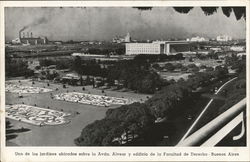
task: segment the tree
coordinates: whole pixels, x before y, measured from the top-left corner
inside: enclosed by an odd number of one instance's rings
[[[43,59],[39,60],[40,67],[41,66],[46,66],[55,65],[56,63],[54,60],[50,59]]]
[[[95,122],[85,127],[82,131],[81,136],[75,139],[75,144],[81,146],[93,146],[110,145],[114,145],[114,139],[122,140],[121,135],[125,133],[128,140],[128,134],[131,134],[134,138],[136,133],[138,136],[148,129],[148,127],[154,123],[154,118],[150,111],[145,104],[135,103],[129,105],[125,105],[120,107],[116,109],[109,109],[106,113],[106,117],[103,119]]]
[[[156,63],[152,65],[153,68],[157,70],[162,70],[162,69],[159,64]]]
[[[114,134],[115,131],[113,130],[119,128],[120,124],[120,122],[118,121],[107,119],[101,119],[103,120],[98,120],[93,123],[86,126],[82,131],[80,137],[79,136],[76,140],[75,138],[75,144],[79,146],[102,146],[103,144],[104,143],[105,145],[109,145],[112,143],[112,139],[118,134]],[[109,136],[109,139],[107,139],[107,136]],[[105,142],[102,141],[104,141],[105,138]],[[121,133],[123,132],[118,132]]]
[[[146,102],[147,105],[151,110],[154,113],[155,117],[161,117],[161,118],[165,117],[169,117],[171,116],[170,112],[174,112],[178,113],[179,110],[184,109],[185,105],[188,104],[192,103],[191,96],[191,90],[184,85],[179,85],[181,84],[176,83],[163,88],[163,89],[158,92],[151,98]]]
[[[82,75],[82,61],[80,56],[76,56],[74,60],[73,61],[72,65],[72,69],[76,71],[78,73]]]
[[[56,69],[60,70],[63,69],[68,69],[72,66],[71,63],[72,65],[72,60],[58,60],[54,63],[56,63]]]
[[[214,74],[214,76],[220,79],[220,78],[224,78],[228,73],[228,69],[226,67],[216,66],[216,67],[213,74]]]
[[[107,119],[120,120],[128,123],[131,122],[138,122],[140,126],[141,125],[148,125],[145,123],[150,123],[155,120],[151,113],[146,104],[134,103],[133,104],[121,106],[121,107],[114,109],[109,109],[106,113],[106,117]],[[148,117],[146,119],[140,118],[144,116]]]
[[[176,60],[182,60],[186,58],[184,58],[182,53],[179,53],[175,55]]]
[[[239,20],[243,17],[245,20],[246,18],[246,8],[244,7],[221,7],[224,15],[228,17],[229,17],[232,11],[233,11],[237,20]],[[218,7],[201,7],[201,8],[205,15],[211,15],[215,13],[217,11]],[[190,12],[189,11],[193,9],[193,7],[173,7],[175,11],[186,14]]]
[[[139,91],[143,93],[149,93],[151,94],[155,92],[158,87],[158,89],[162,86],[162,82],[158,74],[154,73],[149,73],[151,74],[147,74],[143,79],[140,85]]]
[[[123,87],[143,93],[153,93],[155,92],[155,88],[161,88],[162,85],[163,87],[164,82],[162,81],[157,73],[153,72],[149,69],[149,63],[145,60],[140,60],[137,58],[136,60],[120,61],[114,64],[114,66],[108,68],[107,71],[107,79],[109,84],[112,85],[112,84],[115,80],[122,81]]]
[[[83,86],[83,79],[81,75],[80,80],[80,85]]]
[[[45,77],[47,78],[45,79],[52,80],[59,76],[59,75],[56,71],[50,72],[51,71],[46,71]]]
[[[173,71],[175,68],[173,64],[171,63],[166,63],[164,67],[166,69],[169,71]]]
[[[31,130],[27,128],[23,128],[23,127],[19,129],[15,129],[11,128],[14,126],[9,122],[11,121],[6,120],[5,125],[6,129],[5,127],[6,135],[6,141],[8,141],[17,137],[18,136],[18,132],[19,133],[30,131]]]
[[[176,69],[182,69],[183,67],[184,66],[180,63],[177,63],[175,66]]]
[[[22,76],[29,77],[34,75],[34,71],[29,69],[28,70],[28,65],[27,61],[20,60],[16,60],[8,59],[6,60],[5,69],[6,73],[4,74],[8,77],[15,77]]]

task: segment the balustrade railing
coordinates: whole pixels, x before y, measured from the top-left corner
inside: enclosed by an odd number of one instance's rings
[[[241,130],[240,134],[233,137],[232,140],[238,140],[242,138],[246,132],[246,128],[244,120],[244,116],[245,114],[244,112],[246,108],[246,97],[239,102],[233,106],[223,113],[218,116],[214,119],[192,134],[181,140],[176,146],[182,146],[180,147],[191,146],[202,146],[209,147],[214,146],[217,144],[225,137],[236,127],[240,124],[242,124],[241,126]]]

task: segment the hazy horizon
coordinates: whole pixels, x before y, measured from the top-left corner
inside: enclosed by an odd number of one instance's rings
[[[150,10],[143,11],[130,7],[65,7],[61,8],[57,7],[7,7],[5,10],[5,36],[6,40],[11,40],[18,37],[18,33],[22,28],[24,32],[32,32],[34,37],[39,36],[47,36],[49,40],[60,40],[64,41],[73,40],[78,41],[95,40],[108,41],[117,35],[125,36],[128,31],[133,39],[144,40],[150,39],[151,40],[159,39],[182,38],[182,39],[195,36],[202,36],[208,38],[214,38],[219,35],[227,35],[231,36],[235,39],[245,39],[246,35],[246,23],[244,19],[237,21],[233,12],[231,13],[230,17],[226,17],[222,12],[221,8],[218,8],[217,12],[212,15],[206,16],[200,8],[201,7],[195,7],[187,14],[182,14],[177,12],[171,7],[154,7]]]

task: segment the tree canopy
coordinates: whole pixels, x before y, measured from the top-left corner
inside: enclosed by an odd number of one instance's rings
[[[149,126],[153,124],[154,120],[153,116],[147,108],[145,104],[135,103],[134,103],[130,105],[125,105],[120,107],[116,109],[110,109],[106,112],[106,116],[104,119],[93,122],[95,123],[90,124],[83,129],[81,135],[81,136],[76,139],[75,140],[75,144],[81,146],[93,146],[108,145],[112,145],[116,144],[112,141],[116,138],[121,138],[121,136],[124,132],[126,136],[129,132],[133,134],[143,134],[143,133]]]
[[[236,19],[239,20],[243,17],[245,20],[246,18],[246,8],[244,7],[234,7],[225,6],[221,7],[224,15],[228,17],[230,16],[232,12],[234,12]],[[205,15],[211,15],[215,13],[219,7],[201,7],[201,8]],[[193,8],[194,7],[173,7],[175,11],[180,13],[185,14],[189,13]],[[154,7],[134,7],[132,8],[136,8],[142,11],[150,10]]]

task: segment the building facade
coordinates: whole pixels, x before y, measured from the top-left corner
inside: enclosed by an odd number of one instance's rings
[[[148,54],[164,54],[164,44],[158,43],[126,43],[126,54],[129,55]]]
[[[202,42],[207,40],[203,37],[195,36],[197,37],[193,37],[189,39],[188,37],[187,41],[194,42]]]
[[[31,45],[46,44],[48,43],[48,41],[46,37],[39,37],[37,38],[20,38],[21,43],[24,44]]]
[[[217,36],[216,39],[218,41],[226,42],[227,41],[231,41],[232,39],[232,37],[227,35],[219,35],[221,36]]]
[[[47,37],[33,37],[33,36],[32,32],[28,32],[26,33],[19,31],[19,38],[17,38],[13,40],[12,41],[13,44],[17,44],[30,45],[48,44],[48,40]]]
[[[154,41],[156,42],[148,43],[126,43],[126,55],[130,55],[149,54],[169,54],[167,55],[190,51],[190,46],[188,42],[178,41]]]

